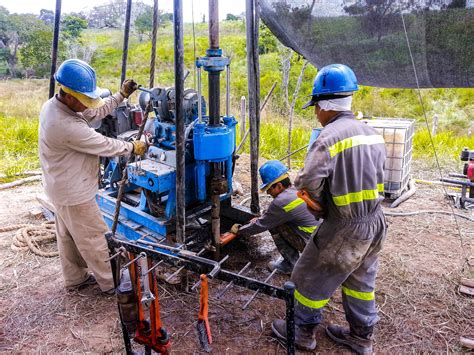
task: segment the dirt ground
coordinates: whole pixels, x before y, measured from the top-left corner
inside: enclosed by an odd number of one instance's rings
[[[380,320],[376,328],[375,351],[386,353],[414,353],[469,352],[459,345],[459,336],[474,336],[474,298],[457,292],[459,278],[463,276],[473,277],[473,267],[464,262],[466,256],[474,255],[474,223],[463,219],[458,219],[462,242],[453,216],[438,214],[422,214],[408,217],[387,217],[389,226],[388,239],[380,259],[381,264],[376,291]],[[72,294],[64,290],[58,257],[45,258],[29,253],[18,253],[11,250],[10,245],[13,232],[0,233],[0,351],[9,352],[124,352],[115,298],[102,296],[95,286]],[[271,334],[270,324],[274,318],[283,318],[285,310],[283,301],[260,295],[245,312],[240,309],[253,292],[235,287],[220,300],[215,297],[226,284],[213,279],[210,283],[210,320],[214,343],[212,347],[214,353],[284,353],[285,349]],[[164,325],[171,336],[173,352],[196,353],[200,351],[195,328],[199,303],[198,291],[186,293],[173,286],[161,283],[160,288],[161,313]],[[267,275],[266,263],[277,256],[270,235],[265,235],[239,240],[225,250],[230,254],[229,265],[238,269],[250,260],[254,266],[249,275],[263,280]],[[43,221],[31,217],[29,211],[38,205],[35,196],[43,190],[38,184],[0,191],[0,227],[22,223],[39,224]],[[420,185],[415,196],[395,210],[408,211],[431,210],[450,211],[449,201],[438,186]],[[339,291],[326,308],[324,326],[331,322],[344,324],[344,315]],[[348,349],[335,345],[327,339],[322,326],[317,330],[318,352],[347,353]],[[248,191],[249,175],[245,160],[237,166],[244,191]],[[275,285],[283,285],[287,278],[276,275],[272,281]],[[472,212],[455,211],[473,218]],[[192,281],[197,280],[197,275],[191,275]]]

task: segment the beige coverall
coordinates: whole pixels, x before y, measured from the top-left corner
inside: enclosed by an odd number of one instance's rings
[[[132,143],[121,141],[103,136],[90,127],[90,123],[105,117],[123,101],[123,96],[118,93],[104,100],[106,105],[94,110],[90,109],[80,113],[74,112],[54,97],[47,101],[43,106],[40,113],[39,138],[39,154],[43,175],[43,184],[47,195],[56,209],[55,218],[58,246],[65,286],[72,287],[88,279],[88,270],[92,271],[102,291],[108,291],[114,287],[110,264],[104,261],[109,256],[104,233],[108,230],[95,200],[98,187],[99,156],[113,156],[129,154],[134,150]]]

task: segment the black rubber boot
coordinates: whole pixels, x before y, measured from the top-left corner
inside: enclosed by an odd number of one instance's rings
[[[340,327],[336,325],[329,325],[326,329],[327,335],[334,341],[339,344],[346,345],[359,354],[363,354],[365,355],[373,353],[372,340],[372,332],[365,337],[358,336],[353,333],[347,328]]]
[[[281,273],[288,275],[291,275],[294,265],[287,261],[286,259],[281,258],[276,261],[273,261],[269,262],[267,266],[270,271],[272,271],[276,269]]]
[[[311,325],[301,326],[295,325],[295,345],[298,349],[306,351],[313,351],[316,347],[317,344],[315,339],[314,332],[316,325]],[[286,342],[287,337],[286,326],[286,321],[278,319],[272,322],[272,330],[275,335],[280,339]]]

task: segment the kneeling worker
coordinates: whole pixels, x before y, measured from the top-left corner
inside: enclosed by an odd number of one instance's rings
[[[290,274],[299,257],[311,235],[320,224],[308,210],[305,203],[296,194],[296,190],[292,185],[288,173],[287,167],[277,160],[270,160],[260,167],[259,171],[262,182],[260,188],[261,192],[265,192],[272,196],[273,200],[261,217],[254,218],[247,224],[243,226],[233,225],[233,232],[236,232],[238,226],[238,236],[248,236],[258,234],[268,230],[271,234],[278,250],[282,256],[279,260],[270,262],[268,266],[271,271],[275,269],[286,274]]]

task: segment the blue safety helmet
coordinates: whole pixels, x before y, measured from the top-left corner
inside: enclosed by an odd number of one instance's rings
[[[261,192],[265,192],[274,184],[285,179],[285,178],[289,177],[288,172],[288,168],[282,163],[278,160],[269,160],[259,168],[259,172],[262,182],[259,188],[260,188]]]
[[[314,105],[321,100],[327,100],[345,97],[353,94],[353,92],[358,90],[358,85],[356,76],[351,68],[343,64],[332,64],[322,68],[317,74],[314,81],[311,100],[304,105],[303,109]]]
[[[85,62],[78,59],[68,59],[61,64],[54,76],[55,80],[60,84],[74,91],[82,94],[92,99],[96,99],[100,97],[102,90],[96,86],[96,74],[93,68]]]

